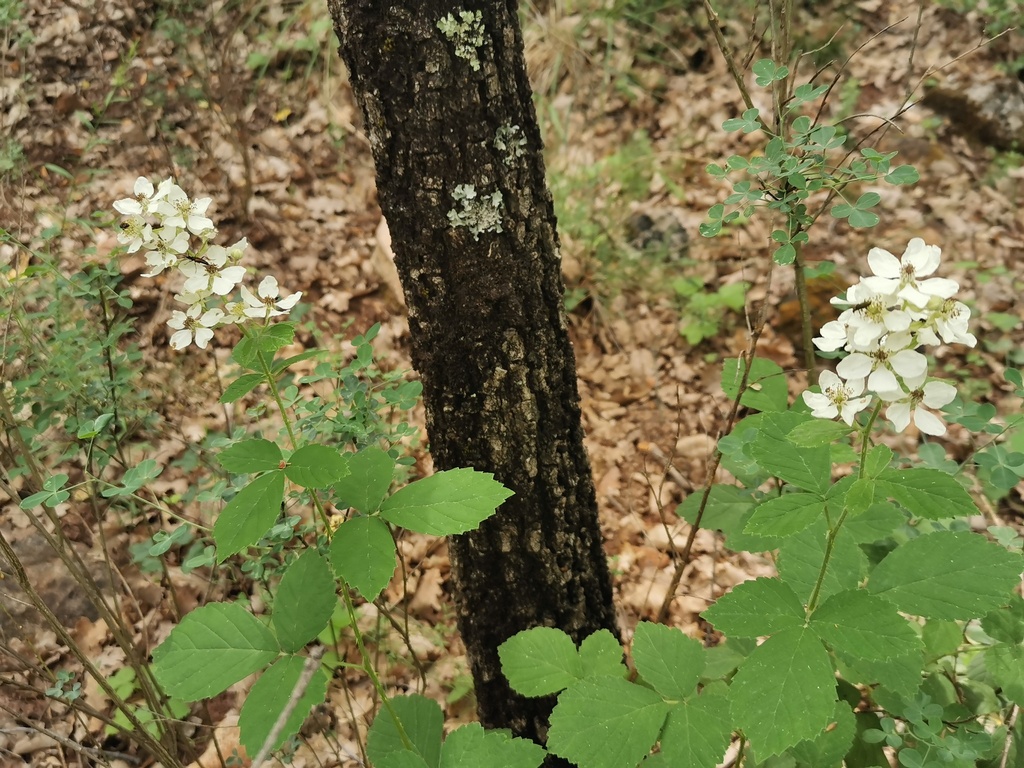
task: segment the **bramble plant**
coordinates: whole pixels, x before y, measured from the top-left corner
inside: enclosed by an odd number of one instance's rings
[[[217,564],[251,549],[283,548],[283,568],[274,568],[268,614],[260,619],[239,602],[209,603],[189,612],[153,652],[152,675],[175,704],[171,709],[180,717],[180,704],[214,696],[253,673],[263,672],[248,694],[240,714],[241,743],[258,759],[281,746],[298,730],[312,706],[324,700],[330,675],[344,656],[336,653],[325,659],[324,647],[312,644],[331,626],[347,627],[361,656],[360,665],[375,687],[385,709],[397,717],[393,737],[404,747],[414,743],[396,715],[404,704],[392,703],[376,672],[358,626],[357,600],[374,601],[389,583],[396,567],[394,528],[441,536],[473,530],[511,494],[490,475],[465,468],[439,472],[393,491],[398,452],[370,444],[351,451],[306,440],[317,434],[324,414],[303,405],[296,389],[278,386],[291,365],[321,354],[315,349],[289,356],[279,356],[294,340],[294,324],[269,320],[288,314],[301,298],[299,292],[283,296],[274,276],[263,277],[255,293],[242,285],[240,301],[227,298],[247,275],[241,263],[247,243],[244,238],[228,248],[212,243],[218,233],[207,213],[210,198],[192,199],[169,178],[156,185],[141,176],[134,185],[134,196],[114,202],[123,218],[118,238],[128,252],[144,251],[150,277],[174,269],[185,279],[175,298],[187,307],[172,313],[170,347],[181,352],[193,344],[205,350],[218,328],[233,324],[243,334],[232,355],[242,372],[225,389],[221,402],[232,403],[264,384],[279,409],[282,426],[279,442],[260,437],[235,439],[218,453],[219,465],[240,483],[211,528]],[[472,727],[449,736],[450,749],[460,750],[466,765],[479,764],[494,743],[527,750],[538,748],[495,733],[480,741]],[[68,497],[66,474],[48,480],[44,492],[25,499],[22,506],[53,505]],[[150,722],[153,713],[132,709],[132,727]],[[160,555],[180,536],[164,537],[148,553]],[[132,488],[159,474],[159,468],[148,467]],[[64,678],[60,678],[51,695],[68,698]],[[309,523],[299,535],[295,524],[304,516]]]

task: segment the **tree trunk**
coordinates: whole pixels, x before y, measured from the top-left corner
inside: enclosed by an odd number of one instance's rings
[[[461,8],[439,0],[328,0],[375,160],[380,204],[387,219],[408,308],[414,365],[422,377],[431,452],[438,469],[467,466],[492,473],[516,494],[477,531],[451,539],[450,546],[458,621],[474,678],[481,722],[543,742],[552,700],[525,699],[513,693],[501,673],[496,647],[516,632],[539,625],[561,628],[578,641],[602,627],[617,634],[610,578],[603,550],[591,471],[583,444],[574,358],[565,323],[555,215],[545,180],[541,140],[526,73],[516,0],[470,0]]]

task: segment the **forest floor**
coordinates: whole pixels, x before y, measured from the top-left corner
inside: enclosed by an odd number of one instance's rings
[[[90,216],[131,193],[134,179],[174,177],[191,195],[212,197],[210,212],[224,244],[248,237],[252,267],[303,293],[304,344],[325,343],[351,355],[351,337],[381,323],[374,349],[383,371],[409,370],[407,323],[388,266],[369,146],[337,53],[323,3],[49,3],[26,0],[0,40],[0,257],[8,302],[0,317],[14,317],[14,303],[46,304],[47,263],[68,276],[111,259],[117,231]],[[759,151],[760,134],[726,134],[720,126],[744,108],[697,2],[659,13],[639,3],[551,2],[547,10],[524,9],[524,35],[560,230],[583,416],[625,639],[639,620],[653,618],[669,592],[674,553],[689,531],[674,509],[701,485],[729,406],[719,383],[723,360],[746,350],[751,308],[767,299],[774,307],[757,351],[789,371],[793,397],[805,386],[796,348],[798,332],[791,270],[770,268],[769,224],[757,216],[711,241],[698,236],[698,225],[730,189],[704,172],[709,163]],[[879,245],[899,255],[913,236],[943,248],[942,276],[956,279],[973,311],[977,349],[938,348],[939,369],[969,398],[993,404],[1003,416],[1020,412],[1001,373],[1024,362],[1022,158],[999,130],[1024,138],[1024,93],[1012,65],[1024,48],[1017,32],[986,45],[985,19],[927,3],[836,0],[802,13],[795,24],[805,77],[830,78],[850,59],[821,117],[860,135],[930,92],[881,135],[877,146],[920,170],[915,186],[864,186],[882,195],[879,226],[861,231],[823,217],[806,252],[810,263],[835,262],[836,274],[812,286],[819,324],[830,318],[828,300],[865,271],[868,248]],[[230,340],[217,338],[206,351],[169,349],[172,277],[145,278],[138,254],[117,262],[133,302],[131,343],[141,349],[140,382],[156,415],[128,451],[135,462],[149,457],[170,468],[148,490],[173,502],[202,480],[203,465],[196,452],[226,430],[217,377],[229,369]],[[0,764],[65,765],[68,748],[23,728],[3,708],[71,739],[131,751],[125,742],[103,738],[98,720],[69,720],[66,706],[40,695],[45,682],[18,659],[79,673],[65,646],[34,615],[14,610],[20,601],[9,579],[0,585],[0,679],[10,683],[0,693]],[[147,572],[132,548],[174,522],[115,508],[100,524],[72,500],[57,509],[71,538],[107,552],[137,604],[141,642],[151,649],[172,627],[165,584],[173,581],[180,612],[238,587],[240,572],[181,572],[187,545],[170,549],[164,579]],[[399,543],[410,569],[384,596],[408,616],[428,695],[443,703],[450,724],[474,718],[465,662],[453,623],[444,543],[413,535]],[[700,610],[741,580],[773,573],[772,554],[731,553],[715,531],[701,531],[670,612],[670,623],[703,638]],[[104,626],[84,608],[15,503],[0,494],[0,525],[19,546],[42,591],[60,602],[77,642],[112,676],[122,663]],[[307,725],[292,766],[356,765],[355,730],[364,733],[373,700],[371,686],[353,677]],[[389,658],[387,684],[404,691],[419,685],[407,649],[380,647]],[[203,715],[230,754],[236,688]],[[722,20],[737,51],[755,50],[749,11]],[[988,119],[964,94],[989,87],[1003,88],[998,119]],[[1021,485],[985,512],[1016,526],[1023,510]],[[969,433],[954,424],[938,445],[955,460],[974,448]],[[31,377],[8,352],[11,323],[6,326],[2,381],[18,383]],[[913,455],[923,438],[911,429],[890,442]],[[82,695],[97,711],[109,708],[96,684],[86,683]],[[40,397],[60,383],[42,377],[32,383]],[[430,468],[422,448],[414,448],[419,472]],[[421,406],[408,414],[421,427]]]

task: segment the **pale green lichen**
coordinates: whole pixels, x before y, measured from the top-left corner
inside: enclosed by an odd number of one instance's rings
[[[504,154],[503,159],[504,163],[509,166],[513,165],[514,161],[525,153],[526,139],[519,126],[506,123],[499,127],[493,141],[493,147]]]
[[[468,11],[464,10],[459,13],[459,21],[450,13],[438,21],[436,26],[455,46],[455,52],[457,56],[468,61],[473,70],[478,71],[481,67],[477,51],[484,45],[484,28],[482,20],[482,14],[478,11]]]
[[[452,194],[458,206],[448,211],[447,216],[453,228],[466,227],[473,235],[475,240],[479,240],[479,235],[484,232],[503,232],[501,209],[503,198],[500,191],[496,191],[489,195],[478,196],[474,186],[463,184],[457,186]]]

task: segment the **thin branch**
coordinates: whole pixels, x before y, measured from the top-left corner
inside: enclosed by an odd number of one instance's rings
[[[325,646],[319,645],[310,650],[302,671],[285,706],[274,723],[262,746],[251,764],[250,768],[259,768],[265,762],[287,721],[303,696],[319,666],[325,651]]]

